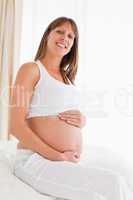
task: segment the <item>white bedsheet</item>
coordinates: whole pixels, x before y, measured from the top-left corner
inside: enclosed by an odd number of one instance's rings
[[[12,174],[13,167],[16,150],[16,142],[12,141],[0,141],[0,196],[2,200],[24,200],[22,199],[29,200],[57,200],[57,198],[53,198],[48,196],[42,195],[37,192],[29,186],[24,183]],[[129,187],[133,192],[133,166],[130,164],[126,162],[119,156],[109,150],[105,149],[102,147],[93,147],[86,148],[83,153],[84,155],[84,162],[88,164],[87,165],[92,167],[93,166],[99,166],[104,168],[113,170],[123,176]]]
[[[26,184],[21,181],[16,177],[12,174],[13,167],[13,163],[14,159],[16,146],[14,142],[6,142],[2,141],[4,142],[0,142],[0,199],[3,200],[44,200],[55,200],[55,198],[53,198],[46,196],[42,195],[34,190]]]

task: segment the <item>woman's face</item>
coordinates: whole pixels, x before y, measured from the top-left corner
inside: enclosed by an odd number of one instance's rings
[[[75,35],[73,31],[70,23],[68,22],[67,22],[63,24],[62,25],[57,27],[51,31],[48,37],[47,44],[47,50],[51,52],[53,54],[57,56],[62,57],[70,52],[72,46],[73,46]]]

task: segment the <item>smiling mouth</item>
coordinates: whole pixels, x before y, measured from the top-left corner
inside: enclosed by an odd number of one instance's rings
[[[65,44],[59,43],[58,42],[55,44],[59,47],[63,49],[67,49],[67,48]]]

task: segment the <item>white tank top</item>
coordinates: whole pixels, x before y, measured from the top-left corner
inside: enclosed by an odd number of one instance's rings
[[[39,68],[40,74],[40,78],[36,85],[34,89],[34,92],[32,97],[31,102],[29,109],[29,111],[26,118],[29,118],[39,116],[48,116],[50,115],[55,116],[64,111],[74,109],[78,109],[79,107],[79,90],[73,85],[72,84],[68,85],[62,82],[57,80],[50,75],[43,64],[39,61],[39,60],[35,62]]]

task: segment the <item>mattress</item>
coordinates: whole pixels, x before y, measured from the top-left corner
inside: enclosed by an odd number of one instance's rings
[[[0,141],[0,196],[2,200],[24,200],[22,199],[29,200],[59,200],[59,198],[49,196],[40,194],[28,185],[24,183],[15,176],[13,174],[13,168],[15,159],[17,142],[15,141]],[[106,148],[98,146],[93,146],[89,147],[87,145],[84,149],[83,153],[83,157],[82,157],[84,164],[93,167],[100,167],[113,170],[113,171],[117,172],[122,176],[123,176],[132,191],[133,191],[133,166],[129,163],[125,162],[124,158],[121,158],[120,156]]]

